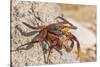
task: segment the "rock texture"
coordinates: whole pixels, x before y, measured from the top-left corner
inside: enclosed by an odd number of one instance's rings
[[[31,25],[37,26],[37,24],[42,25],[46,25],[58,22],[54,19],[58,16],[62,16],[63,14],[61,10],[61,9],[58,4],[52,3],[46,3],[46,2],[44,3],[40,2],[28,1],[12,0],[11,13],[11,41],[12,47],[11,45],[11,50],[15,50],[18,47],[28,42],[30,42],[35,35],[33,36],[26,37],[21,35],[20,31],[16,29],[16,26],[20,27],[23,31],[28,32],[33,31],[33,30],[29,28],[22,24],[22,22],[25,22]],[[30,65],[37,65],[46,64],[44,56],[44,52],[43,51],[40,45],[38,44],[40,43],[38,43],[34,44],[34,47],[30,48],[32,49],[27,50],[11,51],[11,65],[14,67],[20,67]],[[49,58],[50,58],[50,64],[52,64],[67,63],[80,62],[78,57],[78,60],[77,57],[77,53],[74,51],[76,51],[75,47],[71,52],[66,52],[65,49],[60,50],[62,51],[62,55],[61,55],[54,49],[51,54]],[[47,53],[45,56],[46,57],[47,57]],[[94,43],[96,42],[92,43],[92,44],[96,44]],[[91,53],[93,53],[92,51]]]
[[[26,37],[21,35],[21,34],[16,28],[16,26],[19,26],[23,31],[28,32],[32,31],[31,29],[22,24],[22,22],[27,22],[27,23],[32,25],[33,23],[36,27],[37,23],[39,23],[39,25],[44,25],[44,24],[46,25],[57,22],[56,20],[55,22],[55,18],[58,16],[61,16],[62,14],[60,7],[56,4],[52,3],[46,3],[36,2],[20,1],[16,0],[12,0],[12,13],[11,11],[12,15],[12,21],[11,25],[12,27],[11,31],[12,29],[11,35],[12,33],[12,39],[11,37],[12,45],[11,50],[14,50],[19,46],[26,43],[31,41],[31,39],[35,36]],[[12,66],[16,66],[20,67],[18,66],[31,65],[36,65],[45,64],[44,59],[44,57],[42,49],[40,46],[41,45],[35,44],[33,45],[35,46],[28,50],[22,50],[14,52],[12,52]],[[66,53],[66,52],[63,48],[62,51],[63,55],[61,56],[58,52],[54,50],[52,52],[54,53],[50,54],[53,56],[50,56],[50,60],[52,64],[65,63],[67,63],[78,62],[78,61],[75,56],[78,56],[73,54],[76,54],[72,52],[73,53]],[[42,20],[40,20],[36,17],[38,17]]]

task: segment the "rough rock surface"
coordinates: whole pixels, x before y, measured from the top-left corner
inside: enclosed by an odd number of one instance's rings
[[[11,24],[12,30],[11,28],[12,32],[11,30],[12,38],[11,36],[12,45],[11,50],[14,50],[21,45],[25,44],[26,43],[31,41],[31,39],[35,36],[26,37],[21,35],[21,33],[16,29],[16,25],[20,27],[23,31],[28,32],[32,31],[33,30],[29,28],[22,24],[22,22],[27,22],[27,23],[32,25],[33,23],[35,27],[36,26],[38,22],[40,26],[45,24],[46,25],[57,22],[56,20],[55,22],[55,18],[58,16],[61,16],[62,14],[61,10],[57,4],[52,3],[48,3],[34,2],[22,1],[16,0],[12,0],[12,11],[11,13],[12,17],[11,22],[12,20]],[[45,64],[44,59],[44,57],[42,49],[38,43],[37,43],[33,45],[35,46],[28,50],[20,50],[15,52],[11,52],[12,54],[11,53],[12,60],[11,58],[12,66],[16,66],[20,67],[18,66],[31,65],[36,65]],[[50,56],[50,60],[52,64],[65,63],[79,62],[77,61],[79,60],[75,58],[78,56],[74,53],[73,54],[74,49],[71,53],[68,53],[63,49],[61,50],[63,54],[61,55],[55,50],[53,50],[51,55],[53,56]],[[40,20],[36,17],[38,17],[42,20]]]
[[[22,36],[22,35],[16,28],[16,26],[20,27],[23,31],[28,32],[33,31],[33,30],[29,28],[22,24],[22,22],[25,22],[31,25],[37,26],[37,23],[39,23],[39,25],[46,25],[51,24],[57,22],[55,19],[57,16],[62,16],[63,13],[62,12],[58,4],[52,3],[46,3],[30,1],[24,1],[16,0],[12,0],[12,4],[11,11],[12,9],[11,16],[11,28],[12,26],[11,33],[11,42],[12,40],[11,44],[12,44],[11,50],[15,50],[18,47],[26,43],[31,41],[34,36],[30,36],[28,37]],[[20,67],[30,65],[37,65],[46,64],[45,62],[44,55],[43,51],[40,45],[38,44],[40,43],[37,43],[33,45],[35,46],[28,50],[24,50],[14,51],[16,52],[11,51],[11,59],[12,57],[11,62],[12,66],[16,67]],[[65,49],[60,50],[62,51],[62,55],[61,55],[54,49],[51,54],[49,58],[50,58],[51,64],[67,63],[80,62],[78,58],[77,60],[77,54],[76,51],[75,53],[76,49],[74,49],[70,52],[66,52]],[[82,38],[80,36],[79,40],[81,39],[82,43],[83,42],[83,44],[80,45],[83,45],[84,47],[84,41],[85,43],[85,44],[88,44],[85,39],[85,41],[83,40],[86,38],[80,39]],[[94,57],[95,55],[94,51],[90,51],[90,55],[91,54],[93,53]],[[77,36],[77,32],[72,32],[75,33]],[[86,50],[82,48],[82,49],[86,51]],[[96,44],[94,43],[96,42],[92,43],[93,44]],[[93,34],[91,33],[90,33],[91,35]],[[89,41],[90,45],[91,44],[90,42]],[[47,58],[47,53],[46,56]],[[88,31],[90,31],[89,29]],[[90,47],[92,46],[88,46]],[[94,47],[93,49],[95,49]]]

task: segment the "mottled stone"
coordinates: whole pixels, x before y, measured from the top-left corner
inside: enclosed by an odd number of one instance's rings
[[[28,32],[32,31],[33,30],[29,28],[22,24],[22,22],[25,22],[32,25],[32,23],[35,27],[36,26],[38,22],[40,26],[41,25],[46,25],[57,22],[56,20],[55,22],[55,18],[58,16],[62,16],[62,13],[60,8],[57,4],[51,3],[46,3],[36,2],[26,1],[12,0],[12,13],[11,11],[12,17],[11,19],[12,23],[11,21],[12,33],[11,31],[12,36],[11,41],[12,39],[12,45],[11,50],[14,50],[21,45],[25,44],[26,43],[31,41],[34,36],[26,37],[21,35],[21,34],[16,28],[15,29],[16,25],[22,29],[23,31]],[[36,65],[45,64],[44,59],[44,55],[42,49],[39,44],[34,44],[34,47],[30,48],[32,49],[26,50],[21,50],[14,52],[12,52],[12,64],[13,66],[17,66],[20,67],[18,66],[31,65]],[[62,51],[63,55],[61,55],[55,50],[53,50],[49,58],[50,58],[50,60],[52,64],[65,63],[77,62],[76,59],[76,57],[72,55],[74,55],[74,53],[65,53],[67,52],[63,49]],[[40,20],[35,17],[38,17],[42,20]]]

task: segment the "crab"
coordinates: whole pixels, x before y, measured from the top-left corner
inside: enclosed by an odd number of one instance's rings
[[[65,18],[58,16],[60,17],[56,17],[56,20],[58,18],[64,21],[61,22],[59,21],[56,23],[51,24],[46,26],[44,25],[41,26],[37,25],[38,26],[29,25],[28,23],[24,22],[22,22],[24,25],[34,30],[34,31],[28,33],[22,32],[22,30],[18,28],[18,26],[15,27],[19,29],[19,30],[22,34],[22,35],[26,36],[30,36],[36,34],[37,32],[40,33],[36,36],[29,42],[20,46],[16,49],[16,51],[21,50],[27,50],[33,47],[35,45],[32,43],[42,43],[43,41],[47,42],[48,40],[50,43],[51,44],[47,46],[49,47],[48,50],[49,50],[47,59],[49,59],[50,54],[52,49],[56,49],[59,51],[59,50],[63,48],[63,47],[67,49],[63,42],[59,37],[62,37],[60,36],[65,35],[67,39],[65,40],[67,41],[71,41],[70,48],[71,46],[72,50],[75,44],[76,41],[77,45],[76,43],[77,47],[77,51],[79,51],[77,53],[79,57],[80,48],[80,44],[77,38],[70,32],[68,31],[71,29],[77,29],[77,27],[72,24],[67,20]],[[60,48],[58,49],[56,48]],[[25,46],[27,47],[24,47]]]

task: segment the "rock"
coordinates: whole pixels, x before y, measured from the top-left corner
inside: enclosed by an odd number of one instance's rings
[[[53,20],[58,16],[62,16],[62,12],[60,8],[57,4],[51,3],[34,2],[28,1],[12,0],[12,7],[11,7],[12,9],[11,16],[12,14],[11,19],[11,25],[12,29],[11,34],[11,43],[12,45],[11,50],[15,50],[20,46],[26,43],[31,41],[34,36],[24,37],[26,36],[21,35],[20,31],[17,28],[16,30],[16,26],[20,27],[23,31],[28,32],[33,31],[33,30],[29,28],[22,24],[22,22],[25,22],[31,25],[32,25],[36,26],[38,22],[40,26],[41,25],[47,24],[46,25],[57,22],[58,21]],[[43,51],[40,45],[38,44],[34,44],[34,47],[32,47],[28,50],[20,50],[15,52],[11,51],[11,57],[12,57],[11,61],[11,65],[15,67],[20,67],[28,65],[35,65],[46,64],[44,60],[44,56]],[[62,51],[63,55],[61,55],[55,50],[51,51],[53,52],[50,57],[51,60],[50,60],[52,64],[65,63],[79,62],[78,58],[77,60],[76,58],[77,54],[75,54],[75,52],[68,53],[63,49]]]

